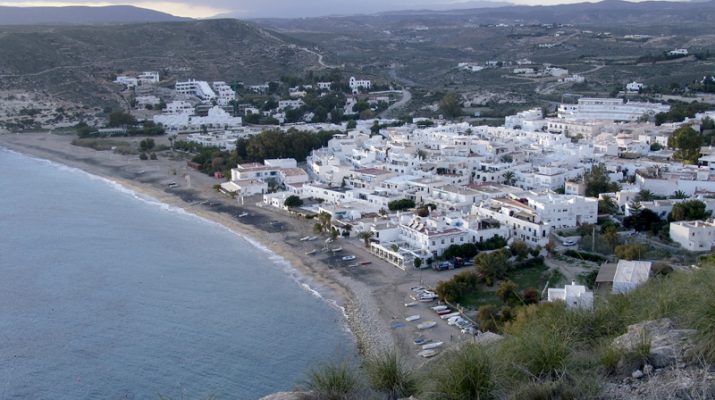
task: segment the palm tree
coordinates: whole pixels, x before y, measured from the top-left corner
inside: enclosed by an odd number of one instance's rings
[[[645,189],[640,191],[637,197],[639,201],[651,201],[655,198],[654,194],[649,190]]]
[[[374,236],[374,232],[370,231],[362,231],[364,232],[360,232],[357,236],[359,236],[357,237],[363,240],[366,248],[369,248],[370,239]]]
[[[676,199],[685,199],[689,197],[687,194],[680,190],[677,190],[673,195],[672,197]]]
[[[368,380],[373,389],[379,392],[386,394],[388,400],[395,400],[412,396],[417,392],[418,388],[417,381],[412,370],[408,369],[399,357],[395,351],[377,353],[369,357],[365,360],[364,365]]]
[[[512,185],[513,186],[516,180],[516,177],[514,172],[512,171],[508,171],[503,174],[504,179],[504,183],[508,185]]]
[[[618,206],[615,200],[609,195],[603,195],[601,199],[598,203],[598,212],[601,214],[613,214],[618,210]]]

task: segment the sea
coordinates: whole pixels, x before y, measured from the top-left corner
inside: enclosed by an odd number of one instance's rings
[[[15,153],[0,147],[0,399],[180,399],[256,399],[274,392],[292,389],[305,382],[307,370],[327,361],[356,362],[356,342],[348,330],[343,311],[330,300],[328,289],[316,287],[277,255],[215,223],[127,190],[114,182],[69,167]]]

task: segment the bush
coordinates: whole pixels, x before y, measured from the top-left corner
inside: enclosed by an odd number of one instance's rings
[[[288,196],[284,202],[285,207],[299,207],[303,205],[303,200],[299,197],[295,195],[290,195],[292,196]]]
[[[389,351],[387,352],[375,354],[367,358],[364,363],[364,368],[371,387],[375,390],[386,394],[389,400],[395,400],[412,396],[418,392],[418,382],[412,371],[402,362],[395,351]]]
[[[148,158],[149,157],[145,154],[147,153],[141,152],[139,156],[140,160],[147,160]]]
[[[307,388],[313,392],[318,399],[323,400],[344,400],[356,398],[359,390],[359,381],[354,371],[345,364],[323,364],[309,371],[307,382]]]
[[[432,392],[440,399],[449,400],[460,400],[471,399],[488,400],[496,398],[497,379],[495,366],[490,355],[490,351],[485,347],[472,344],[467,344],[458,350],[454,350],[445,354],[442,360],[436,367],[433,374],[431,375],[433,384]]]
[[[388,207],[390,211],[399,211],[414,208],[415,204],[414,200],[408,199],[399,199],[401,200],[396,200],[388,202]]]
[[[600,263],[605,261],[606,259],[602,256],[596,254],[581,252],[574,250],[570,249],[565,251],[564,250],[564,255],[574,258]]]

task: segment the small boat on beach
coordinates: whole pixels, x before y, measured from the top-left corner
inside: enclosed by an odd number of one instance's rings
[[[442,311],[443,310],[447,310],[448,308],[448,306],[444,305],[440,305],[432,307],[431,308],[432,310],[436,312]]]
[[[238,217],[245,217],[249,215],[247,212],[246,212],[239,214]]]
[[[342,259],[344,261],[351,261],[356,259],[356,256],[354,255],[346,255],[348,256],[343,256]]]
[[[330,250],[334,253],[339,252],[343,250],[342,247],[338,247]]]
[[[315,236],[310,236],[305,240],[309,241],[313,241],[317,239],[317,237]]]
[[[318,251],[314,249],[305,253],[307,255],[312,255],[316,253]]]
[[[419,303],[415,302],[407,302],[409,303],[405,303],[405,307],[413,307],[417,305]]]
[[[307,236],[302,238],[298,239],[301,241],[307,241],[310,237],[311,236]]]
[[[419,315],[412,315],[405,318],[405,320],[409,322],[417,320],[418,320],[422,317]]]
[[[443,342],[432,342],[434,343],[430,343],[422,345],[422,349],[425,350],[434,349],[442,346],[443,344]]]
[[[359,265],[356,263],[352,264],[349,264],[347,267],[349,268],[356,267]]]
[[[424,338],[420,337],[418,337],[412,342],[416,345],[421,346],[430,342],[431,342],[431,339]]]
[[[372,263],[371,261],[364,261],[359,263],[361,265],[368,265]]]
[[[440,315],[440,318],[444,320],[448,320],[451,318],[456,317],[462,315],[458,312],[453,312],[451,313]]]
[[[437,350],[433,350],[432,349],[428,350],[424,350],[417,353],[420,356],[426,358],[428,358],[436,356],[439,352]]]
[[[431,328],[435,326],[436,326],[436,322],[432,321],[427,321],[417,325],[417,328],[421,330],[423,330]]]
[[[445,310],[441,310],[436,312],[438,315],[442,315],[451,313],[454,312],[450,309],[443,309]]]

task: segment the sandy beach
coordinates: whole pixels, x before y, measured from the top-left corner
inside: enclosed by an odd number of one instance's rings
[[[313,235],[311,222],[278,210],[260,207],[260,196],[244,200],[244,205],[212,189],[220,181],[187,167],[185,159],[170,151],[159,153],[158,160],[140,160],[136,155],[123,155],[108,151],[99,151],[70,144],[74,137],[53,135],[45,133],[0,135],[0,146],[25,154],[70,166],[113,181],[135,192],[217,223],[282,257],[294,268],[301,284],[315,289],[328,301],[345,310],[348,326],[357,339],[361,354],[395,348],[415,367],[426,361],[416,355],[418,348],[411,342],[420,334],[435,341],[443,341],[446,347],[470,339],[438,318],[428,307],[429,303],[407,308],[404,303],[410,302],[411,288],[417,286],[434,286],[437,281],[447,279],[454,272],[416,271],[403,271],[371,255],[358,239],[340,239],[330,247],[342,247],[342,251],[335,253],[322,251],[325,237],[312,241],[300,241],[303,237]],[[437,326],[424,332],[416,330],[417,323],[429,320],[438,321]],[[421,319],[414,322],[405,322],[405,316],[419,314]],[[342,261],[341,257],[349,254],[357,256],[356,260],[349,262]],[[347,266],[362,261],[371,261],[369,265]],[[318,250],[312,255],[305,255],[312,250]],[[176,188],[167,186],[176,181]],[[132,138],[127,140],[138,141],[143,138]]]

